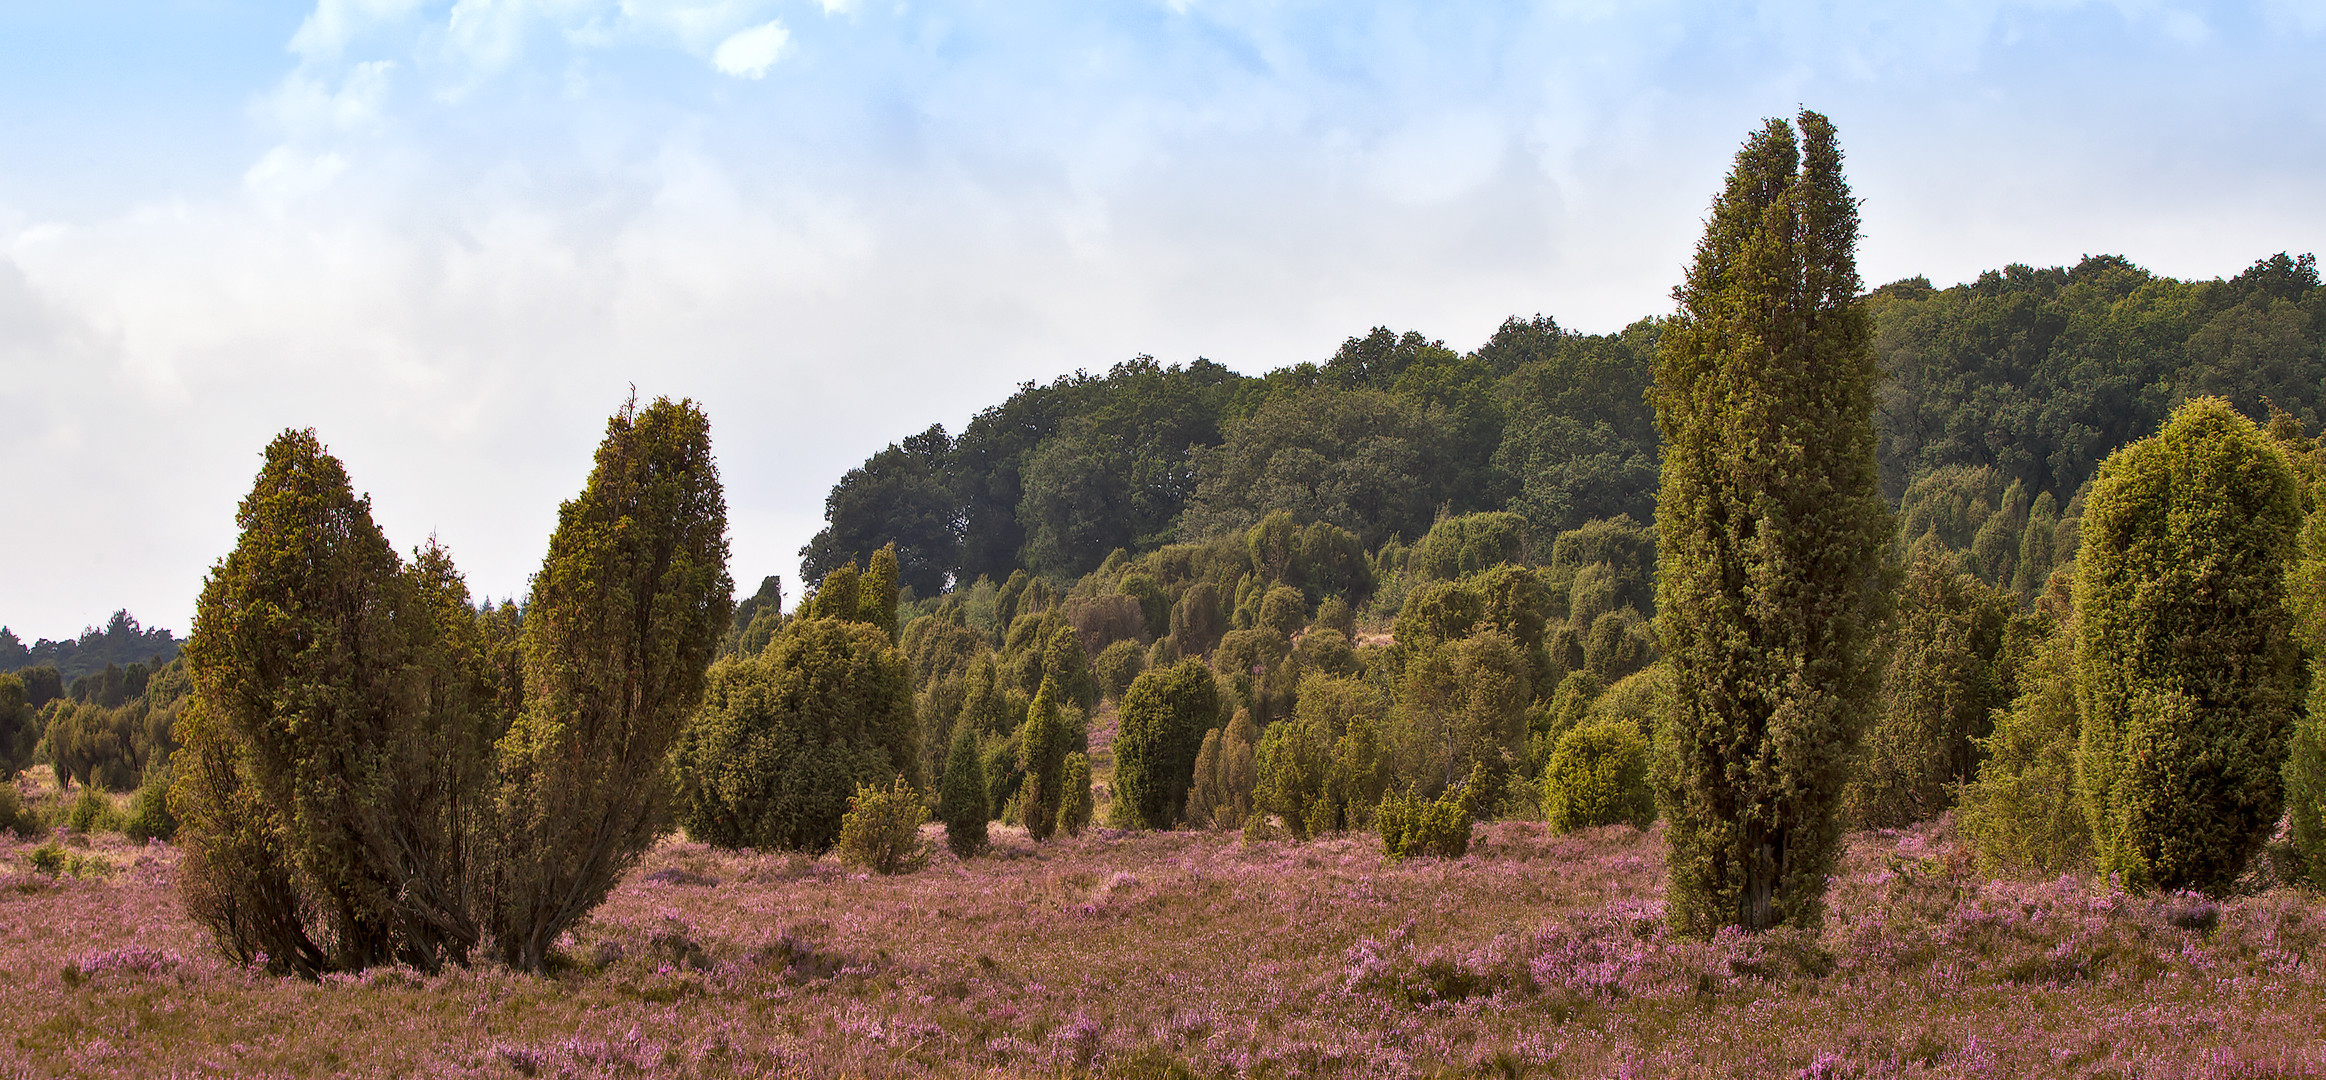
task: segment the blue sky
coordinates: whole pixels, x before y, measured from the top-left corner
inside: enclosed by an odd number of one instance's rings
[[[234,543],[232,512],[274,432],[312,425],[341,457],[399,547],[439,536],[483,594],[520,592],[613,407],[628,393],[695,397],[709,409],[727,487],[737,580],[796,570],[830,482],[879,446],[938,421],[952,429],[1020,383],[1149,353],[1169,362],[1207,356],[1248,373],[1324,355],[1377,323],[1476,346],[1505,315],[1541,312],[1593,332],[1663,311],[1735,147],[1761,119],[1807,105],[1834,118],[1865,210],[1861,266],[1870,283],[1921,273],[1944,285],[2012,261],[2051,265],[2106,251],[2178,277],[2226,276],[2273,252],[2326,249],[2326,3],[2008,3],[1331,3],[466,0],[0,2],[0,437],[15,507],[0,535],[0,618],[24,637],[70,635],[118,606],[183,633],[204,571]]]

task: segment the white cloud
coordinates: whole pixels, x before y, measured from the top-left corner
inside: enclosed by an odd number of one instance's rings
[[[771,21],[733,34],[718,46],[712,57],[713,65],[722,73],[742,78],[759,79],[783,56],[789,42],[789,31],[778,21]]]
[[[288,44],[292,52],[311,59],[335,58],[360,34],[373,26],[401,19],[418,10],[426,0],[318,0],[316,9],[304,19]]]

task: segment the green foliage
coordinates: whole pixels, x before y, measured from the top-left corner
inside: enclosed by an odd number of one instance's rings
[[[1151,639],[1162,638],[1170,632],[1172,602],[1169,595],[1151,574],[1140,572],[1125,574],[1119,585],[1122,594],[1133,598],[1140,605],[1147,637]]]
[[[1424,579],[1449,580],[1473,574],[1503,563],[1525,564],[1532,561],[1529,524],[1524,516],[1509,512],[1481,512],[1442,519],[1414,546],[1408,558],[1408,571]]]
[[[2075,758],[2081,730],[2075,685],[2076,632],[2072,622],[2053,629],[2038,643],[2018,682],[2023,687],[2007,708],[1996,713],[1993,732],[1979,742],[1981,762],[1975,779],[1963,789],[1958,820],[1984,867],[1991,871],[2056,874],[2082,871],[2091,864],[2092,831],[2079,802]]]
[[[928,845],[920,838],[920,827],[929,817],[919,793],[899,775],[886,786],[862,785],[855,790],[844,816],[835,847],[841,862],[885,875],[916,872],[925,866],[929,853]]]
[[[2284,599],[2284,576],[2300,522],[2300,496],[2284,452],[2221,398],[2198,398],[2183,405],[2157,435],[2119,451],[2102,464],[2084,514],[2075,588],[2080,633],[2076,683],[2082,730],[2078,757],[2080,785],[2100,867],[2142,887],[2220,889],[2235,878],[2278,821],[2283,805],[2282,770],[2303,676]]]
[[[1272,582],[1299,591],[1305,602],[1313,602],[1327,596],[1363,598],[1371,593],[1374,583],[1371,565],[1362,542],[1354,533],[1325,521],[1315,521],[1300,527],[1294,514],[1281,510],[1268,514],[1243,535],[1246,553],[1259,581]]]
[[[979,734],[968,725],[958,725],[947,757],[940,794],[939,815],[945,826],[948,846],[957,857],[968,858],[984,851],[988,844],[988,823],[992,816],[981,758]]]
[[[1509,635],[1490,629],[1466,638],[1442,644],[1408,658],[1398,696],[1398,722],[1395,738],[1400,777],[1429,798],[1471,775],[1480,783],[1475,803],[1489,808],[1498,804],[1513,764],[1523,756],[1533,698],[1531,664]]]
[[[2005,631],[2016,603],[2009,595],[1980,581],[1933,545],[1920,547],[1898,598],[1901,613],[1890,635],[1889,660],[1876,717],[1864,740],[1860,763],[1845,793],[1849,819],[1863,827],[1895,827],[1935,817],[1953,804],[1956,786],[1969,782],[1976,766],[1978,742],[1990,733],[1993,713],[2010,702],[2013,677],[2004,647]]]
[[[168,804],[168,795],[171,785],[171,772],[165,767],[148,776],[135,795],[130,811],[122,825],[123,834],[132,841],[160,840],[166,842],[175,839],[178,823]]]
[[[1661,491],[1657,498],[1659,623],[1676,690],[1670,784],[1661,794],[1670,826],[1671,914],[1676,924],[1695,933],[1734,923],[1749,931],[1814,923],[1840,844],[1839,797],[1847,765],[1877,687],[1873,645],[1882,612],[1884,561],[1893,526],[1878,489],[1872,416],[1877,369],[1853,254],[1859,223],[1828,120],[1803,110],[1800,143],[1784,120],[1771,120],[1741,149],[1678,295],[1681,311],[1662,328],[1653,399],[1664,440]]]
[[[1913,280],[1883,287],[1871,297],[1886,380],[1880,424],[1885,491],[1897,494],[1917,478],[1949,466],[1994,467],[2005,486],[2016,480],[2035,498],[2048,493],[2063,503],[2091,477],[2101,457],[2160,426],[2176,402],[2191,396],[2222,394],[2247,417],[2262,418],[2270,401],[2315,430],[2321,423],[2321,385],[2325,385],[2326,291],[2319,288],[2315,260],[2280,254],[2227,281],[2182,282],[2153,275],[2118,256],[2093,254],[2072,267],[2009,266],[1943,291]],[[2041,575],[2032,575],[2022,593],[2041,588]]]
[[[1649,745],[1636,726],[1621,721],[1582,724],[1561,735],[1542,776],[1543,810],[1554,832],[1569,832],[1583,828],[1626,823],[1645,829],[1656,812],[1648,777]]]
[[[1179,659],[1197,658],[1212,651],[1227,630],[1224,602],[1219,588],[1210,581],[1199,581],[1188,588],[1173,607],[1169,620],[1169,656]]]
[[[184,824],[185,855],[180,876],[188,909],[230,956],[245,962],[263,952],[271,969],[310,975],[396,961],[427,969],[465,958],[483,934],[476,897],[494,888],[491,752],[501,718],[466,591],[442,550],[431,545],[405,566],[370,519],[368,500],[354,498],[343,469],[310,432],[287,432],[270,444],[258,480],[238,511],[241,539],[205,581],[186,658],[192,698],[176,716],[185,744],[175,756],[168,810]]]
[[[1019,764],[1025,776],[1017,798],[1020,819],[1032,840],[1045,841],[1056,831],[1064,797],[1064,762],[1069,751],[1067,730],[1059,710],[1059,694],[1055,684],[1045,684],[1033,699],[1019,738]]]
[[[947,573],[960,564],[961,538],[957,530],[954,493],[949,482],[954,443],[940,425],[892,444],[843,476],[825,499],[826,528],[800,550],[804,579],[815,582],[841,566],[865,560],[885,544],[894,549],[898,581],[920,596],[934,596],[944,588]]]
[[[899,634],[898,611],[899,567],[895,545],[891,542],[874,553],[858,585],[858,620],[877,627],[895,641]]]
[[[1504,374],[1498,391],[1506,419],[1492,462],[1519,483],[1506,508],[1526,517],[1537,537],[1551,537],[1591,520],[1626,515],[1643,521],[1652,515],[1657,469],[1657,432],[1646,396],[1661,327],[1659,319],[1640,320],[1616,335],[1584,336],[1561,331],[1551,319],[1539,315],[1532,320],[1508,319],[1478,354]]]
[[[860,621],[863,610],[860,600],[861,574],[855,562],[848,562],[830,571],[823,577],[816,590],[803,604],[799,617]]]
[[[1095,679],[1100,696],[1107,700],[1119,700],[1129,686],[1145,669],[1147,650],[1134,641],[1117,641],[1100,652],[1095,662]]]
[[[36,815],[24,806],[12,777],[0,781],[0,832],[13,832],[19,839],[30,840],[45,832],[45,828]]]
[[[1465,782],[1449,787],[1434,800],[1425,800],[1409,792],[1391,792],[1382,799],[1376,814],[1376,824],[1387,855],[1392,858],[1436,857],[1459,858],[1466,854],[1485,778],[1482,765]]]
[[[7,627],[0,627],[0,672],[17,672],[26,680],[31,706],[36,709],[66,692],[65,687],[108,667],[123,668],[139,662],[156,669],[178,656],[182,644],[168,630],[143,627],[126,609],[114,611],[103,628],[90,627],[76,638],[54,641],[41,638],[28,648]]]
[[[915,775],[919,759],[917,726],[905,659],[875,625],[827,618],[798,618],[790,621],[763,655],[722,661],[711,669],[703,699],[671,753],[677,788],[678,819],[692,838],[719,847],[823,851],[838,838],[848,799],[859,788]],[[956,725],[975,732],[974,721]]]
[[[1220,830],[1241,829],[1253,813],[1258,774],[1254,744],[1260,736],[1248,710],[1239,710],[1227,728],[1214,728],[1206,734],[1200,749],[1183,821],[1196,828]]]
[[[1279,585],[1269,589],[1262,600],[1256,624],[1260,628],[1272,630],[1288,639],[1308,624],[1308,606],[1306,600],[1299,591],[1290,587]]]
[[[1014,729],[1004,734],[987,736],[981,743],[982,770],[987,784],[987,804],[994,820],[1008,820],[1015,816],[1015,804],[1025,784],[1026,772],[1022,763],[1021,747],[1022,735],[1020,730]]]
[[[1099,697],[1098,686],[1079,636],[1071,626],[1062,626],[1049,636],[1043,648],[1041,670],[1044,678],[1052,684],[1060,704],[1070,704],[1085,712],[1094,707]]]
[[[755,654],[764,648],[783,621],[782,602],[782,578],[776,574],[764,577],[756,593],[736,603],[728,633],[721,646],[721,655],[733,655],[739,653]]]
[[[2308,708],[2296,724],[2290,738],[2284,778],[2291,847],[2300,876],[2314,888],[2326,889],[2326,677],[2321,676],[2314,662]]]
[[[1092,788],[1091,767],[1087,752],[1075,751],[1066,755],[1061,771],[1062,799],[1058,812],[1058,825],[1070,836],[1079,836],[1091,821],[1095,807]]]
[[[1460,447],[1462,433],[1449,416],[1407,396],[1376,389],[1338,389],[1321,385],[1272,396],[1254,412],[1227,424],[1225,443],[1198,456],[1198,485],[1181,527],[1191,537],[1243,531],[1280,510],[1299,520],[1328,523],[1358,536],[1362,549],[1374,548],[1394,534],[1422,535],[1441,503],[1471,509],[1478,497],[1476,467],[1467,468]]]
[[[1383,727],[1388,711],[1388,699],[1378,688],[1357,679],[1312,672],[1302,679],[1295,715],[1269,726],[1260,736],[1257,752],[1254,804],[1258,812],[1277,814],[1295,837],[1303,839],[1357,826],[1381,800],[1389,785],[1392,766],[1384,746]]]
[[[68,856],[62,845],[52,840],[33,850],[28,857],[28,864],[34,872],[57,878],[66,872],[68,862]]]
[[[1284,635],[1274,629],[1258,628],[1234,631],[1223,637],[1213,657],[1213,668],[1236,703],[1252,709],[1259,722],[1273,722],[1291,709],[1299,675],[1290,662],[1291,645]]]
[[[500,743],[503,824],[507,844],[494,937],[505,961],[521,970],[541,970],[557,937],[596,906],[665,825],[672,794],[664,760],[703,695],[704,674],[730,616],[725,504],[710,446],[708,419],[692,402],[660,399],[641,411],[632,402],[612,418],[583,492],[560,507],[559,523],[533,584],[523,627],[524,708]]]
[[[125,820],[111,800],[94,788],[85,787],[68,809],[65,824],[76,833],[84,834],[102,831],[120,831]]]
[[[1218,689],[1210,668],[1192,658],[1167,669],[1150,670],[1135,678],[1118,705],[1118,729],[1114,741],[1116,806],[1120,808],[1125,826],[1137,828],[1169,828],[1184,805],[1204,733],[1218,723],[1222,711]]]
[[[37,709],[29,701],[30,696],[22,679],[16,674],[0,674],[0,775],[11,779],[31,760],[34,748],[42,734],[39,726]]]

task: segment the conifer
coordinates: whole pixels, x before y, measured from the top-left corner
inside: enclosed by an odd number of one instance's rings
[[[1751,931],[1814,921],[1839,847],[1838,799],[1847,762],[1871,707],[1891,518],[1878,490],[1872,410],[1877,367],[1854,259],[1859,221],[1829,121],[1804,110],[1799,129],[1773,119],[1739,151],[1661,339],[1652,396],[1664,442],[1663,479],[1657,505],[1660,633],[1677,691],[1668,725],[1673,763],[1663,795],[1669,819],[1672,912],[1679,925],[1699,933],[1732,923]]]

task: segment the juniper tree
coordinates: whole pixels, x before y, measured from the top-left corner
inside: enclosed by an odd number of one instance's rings
[[[1018,802],[1022,823],[1036,842],[1047,840],[1056,829],[1063,800],[1063,766],[1068,750],[1068,732],[1059,712],[1057,687],[1047,681],[1033,699],[1020,734],[1020,763],[1025,775]]]
[[[1134,680],[1118,705],[1119,725],[1114,744],[1116,759],[1116,813],[1122,816],[1119,823],[1131,827],[1170,828],[1185,801],[1204,734],[1218,723],[1221,709],[1217,681],[1201,660],[1189,659],[1169,668],[1145,672]]]
[[[2284,453],[2222,398],[2199,398],[2183,404],[2155,437],[2136,442],[2104,460],[2085,505],[2075,587],[2079,625],[2076,686],[2082,725],[2078,756],[2079,788],[2100,868],[2141,887],[2218,889],[2232,882],[2280,819],[2287,736],[2300,706],[2302,674],[2285,599],[2285,570],[2300,523],[2300,494]]]
[[[1664,442],[1662,482],[1657,505],[1660,635],[1677,690],[1668,723],[1673,764],[1665,779],[1673,918],[1699,933],[1728,923],[1753,931],[1814,921],[1839,845],[1838,801],[1845,766],[1872,702],[1877,673],[1872,663],[1891,520],[1877,488],[1872,398],[1877,368],[1854,260],[1859,221],[1829,121],[1804,110],[1799,129],[1773,119],[1739,151],[1662,334],[1652,396]]]
[[[639,858],[666,821],[670,792],[664,757],[704,691],[704,675],[731,615],[723,493],[711,451],[708,420],[692,402],[659,399],[641,411],[633,401],[610,419],[585,488],[564,505],[526,608],[523,632],[525,707],[500,745],[502,817],[507,839],[495,933],[504,961],[523,970],[540,970],[556,937],[594,908]]]
[[[958,725],[948,756],[941,786],[939,814],[945,825],[948,845],[955,855],[964,858],[980,853],[987,847],[990,812],[984,772],[981,763],[979,734],[972,725]]]

